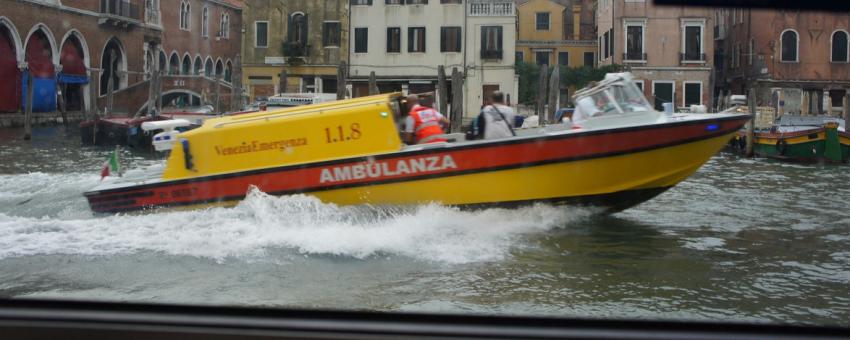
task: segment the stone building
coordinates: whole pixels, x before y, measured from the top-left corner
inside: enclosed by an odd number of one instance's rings
[[[757,106],[772,107],[779,113],[826,114],[838,115],[845,111],[847,91],[850,86],[850,70],[848,42],[850,27],[850,17],[844,14],[829,12],[814,12],[765,9],[717,9],[715,13],[717,23],[714,29],[718,48],[716,58],[718,62],[716,88],[726,96],[733,94],[748,94],[750,89],[755,90]]]
[[[337,93],[337,69],[341,61],[348,60],[348,1],[344,0],[290,2],[286,1],[252,0],[245,3],[244,14],[243,79],[250,98],[265,97],[284,92],[293,93],[305,92],[322,93]],[[285,70],[286,78],[283,83],[279,77]],[[280,88],[284,82],[286,89]]]
[[[381,93],[396,91],[407,93],[420,93],[436,91],[439,66],[444,66],[449,78],[454,68],[464,75],[462,111],[465,118],[470,119],[478,114],[484,101],[493,91],[500,90],[509,98],[517,94],[517,79],[514,72],[516,31],[515,6],[513,0],[471,0],[467,1],[451,0],[353,0],[351,7],[351,37],[350,48],[352,95],[356,97],[368,94],[368,79],[371,72],[375,72],[378,86]],[[450,83],[446,94],[447,102],[456,105],[451,96],[452,91]]]
[[[714,26],[714,9],[688,6],[655,6],[652,1],[638,0],[599,0],[596,13],[599,65],[622,64],[638,78],[637,83],[657,109],[661,111],[663,103],[671,102],[676,108],[685,109],[695,104],[709,106],[712,102],[712,77],[714,41],[707,38],[706,29]]]
[[[168,55],[177,56],[181,64],[189,61],[188,70],[195,70],[198,60],[207,60],[215,64],[221,61],[222,76],[229,59],[232,66],[241,44],[241,35],[233,34],[221,40],[213,36],[203,37],[202,23],[238,32],[241,22],[240,2],[236,0],[92,0],[69,1],[47,0],[2,0],[0,16],[0,77],[11,80],[0,83],[0,112],[16,112],[22,110],[28,74],[32,72],[35,91],[33,110],[37,112],[48,112],[57,110],[57,89],[61,90],[69,110],[87,111],[97,107],[101,112],[106,105],[107,85],[111,77],[114,83],[113,112],[132,114],[144,109],[150,90],[150,67],[160,64],[164,70]],[[162,77],[162,90],[178,96],[194,96],[197,103],[204,90],[211,88],[212,79],[182,69]],[[222,92],[229,93],[229,84],[224,84]],[[222,102],[229,105],[225,95]],[[170,98],[163,98],[168,105]]]

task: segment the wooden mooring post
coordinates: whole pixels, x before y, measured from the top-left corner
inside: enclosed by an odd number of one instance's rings
[[[546,103],[546,88],[548,72],[548,65],[543,64],[540,68],[540,72],[538,82],[537,100],[536,103],[535,114],[537,115],[541,122],[545,122],[543,114],[544,114],[546,110],[544,106]]]
[[[110,62],[109,66],[113,72],[110,72],[107,82],[107,94],[106,115],[112,115],[113,111],[113,94],[115,86],[114,79],[118,71],[115,63],[116,57],[115,50],[110,50]]]
[[[338,67],[337,78],[337,100],[341,100],[346,98],[347,82],[347,66],[345,61],[341,61]]]
[[[25,114],[24,130],[25,130],[23,138],[25,140],[30,140],[32,135],[32,120],[33,92],[34,91],[33,78],[31,70],[27,70],[27,86]]]
[[[754,125],[756,113],[756,92],[754,88],[750,88],[749,92],[747,97],[749,105],[749,111],[751,116],[749,121],[746,125],[746,142],[745,157],[753,157],[754,139]]]
[[[452,69],[452,83],[453,97],[450,116],[450,130],[453,134],[461,131],[461,127],[463,120],[463,77],[463,72],[459,71],[456,67]]]
[[[557,108],[558,104],[559,90],[560,86],[559,82],[560,80],[560,76],[559,65],[556,64],[554,67],[549,80],[548,103],[548,108],[544,114],[544,116],[540,117],[541,121],[548,123],[553,123],[554,117],[554,113]]]
[[[62,118],[63,126],[68,127],[68,121],[66,112],[65,93],[67,90],[67,85],[63,84],[61,85],[57,82],[58,103],[60,114]]]
[[[369,95],[375,95],[379,94],[379,89],[377,85],[376,75],[374,71],[371,71],[369,77],[368,87],[368,91]]]
[[[216,73],[214,78],[215,82],[215,95],[214,110],[215,114],[221,114],[220,107],[220,79],[221,75],[217,73]]]
[[[843,98],[843,119],[845,120],[845,126],[849,126],[846,124],[850,124],[850,92],[847,92]]]
[[[439,93],[438,102],[438,111],[446,115],[447,111],[447,105],[448,92],[447,88],[445,68],[443,65],[438,65],[438,95]]]

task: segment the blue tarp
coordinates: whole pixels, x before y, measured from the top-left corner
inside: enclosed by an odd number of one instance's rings
[[[58,82],[68,84],[88,84],[89,80],[88,76],[84,75],[74,75],[62,73],[58,73]]]
[[[33,78],[34,81],[33,86],[34,97],[33,95],[33,112],[50,112],[56,110],[56,87],[57,81],[53,78]],[[28,71],[24,71],[22,74],[22,106],[22,111],[26,111],[27,95],[27,91],[28,85],[27,81],[28,77]]]

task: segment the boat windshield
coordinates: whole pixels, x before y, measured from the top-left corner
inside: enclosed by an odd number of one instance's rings
[[[640,112],[652,111],[653,110],[643,95],[643,94],[637,86],[630,82],[621,82],[612,85],[609,90],[610,94],[611,94],[623,113]]]

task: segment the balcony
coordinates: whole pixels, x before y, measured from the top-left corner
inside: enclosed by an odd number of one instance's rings
[[[469,4],[469,10],[470,16],[514,16],[515,14],[513,2],[508,2],[501,0],[494,1],[478,0],[471,0]]]
[[[99,25],[109,24],[117,26],[127,27],[139,21],[141,17],[139,7],[128,0],[100,0],[100,17],[98,21]]]
[[[706,54],[704,53],[680,53],[680,61],[683,63],[704,63],[706,60]]]
[[[625,52],[627,53],[623,53],[623,62],[638,62],[645,63],[647,59],[647,54],[645,53],[631,52]]]
[[[161,25],[160,18],[160,14],[159,10],[152,8],[146,8],[145,11],[145,22],[149,24],[156,25],[158,26]]]
[[[502,59],[503,51],[501,50],[483,50],[482,48],[481,53],[481,59]]]
[[[284,41],[282,50],[283,54],[287,61],[291,64],[302,62],[308,56],[309,52],[310,45],[307,45],[301,42]]]

